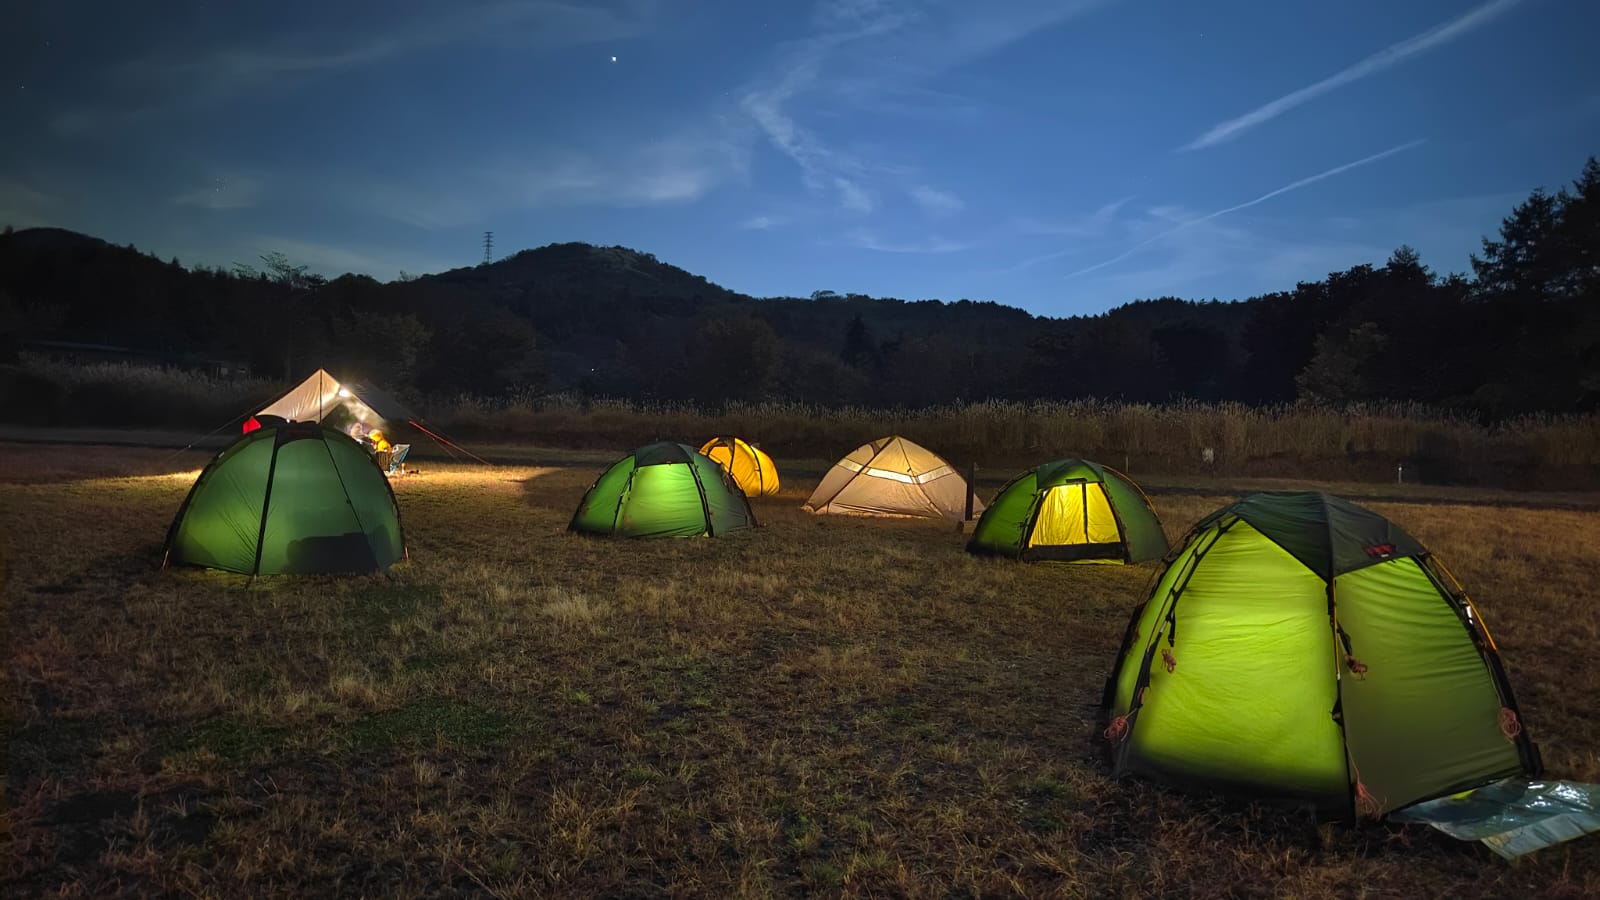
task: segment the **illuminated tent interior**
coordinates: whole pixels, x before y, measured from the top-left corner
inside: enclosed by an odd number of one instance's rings
[[[754,527],[755,522],[746,498],[723,468],[688,445],[671,442],[660,442],[637,448],[609,467],[586,492],[568,527],[572,532],[645,538],[717,536]]]
[[[258,411],[245,425],[244,431],[250,431],[264,422],[274,419],[291,422],[320,422],[340,410],[370,428],[387,422],[406,423],[413,418],[409,411],[391,397],[373,387],[352,382],[342,382],[323,369],[318,370],[270,404]]]
[[[324,369],[319,369],[299,384],[246,420],[242,428],[246,434],[265,425],[287,422],[322,422],[331,419],[348,429],[350,421],[359,422],[365,429],[382,428],[392,442],[401,426],[409,426],[434,441],[451,457],[461,455],[483,464],[487,462],[424,424],[392,396],[369,384],[339,380]]]
[[[974,553],[1000,555],[1025,560],[1056,560],[1076,562],[1136,563],[1163,557],[1170,548],[1160,522],[1144,493],[1127,476],[1092,461],[1063,458],[1026,471],[1003,486],[978,521],[967,549]]]
[[[250,575],[358,573],[381,571],[406,555],[397,506],[387,478],[363,446],[342,432],[313,422],[264,426],[239,437],[208,464],[192,487],[169,529],[163,565],[191,565]]]
[[[825,475],[806,503],[806,508],[816,513],[924,517],[965,520],[968,495],[967,482],[948,462],[933,452],[899,436],[889,436],[861,445],[836,463]],[[974,515],[982,511],[983,505],[976,497],[972,498]]]
[[[1539,756],[1524,727],[1495,643],[1469,598],[1439,562],[1415,539],[1378,513],[1318,492],[1254,493],[1199,520],[1173,556],[1146,603],[1135,612],[1105,691],[1115,774],[1148,776],[1182,787],[1219,790],[1310,807],[1326,817],[1374,816],[1512,776],[1539,774]]]
[[[779,490],[779,479],[775,464],[769,455],[756,446],[738,437],[716,437],[705,443],[699,451],[727,470],[735,482],[747,497],[752,497],[776,494]]]

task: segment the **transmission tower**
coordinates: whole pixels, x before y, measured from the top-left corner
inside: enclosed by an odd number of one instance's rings
[[[482,261],[486,264],[493,261],[493,231],[485,231],[483,238],[484,257]]]

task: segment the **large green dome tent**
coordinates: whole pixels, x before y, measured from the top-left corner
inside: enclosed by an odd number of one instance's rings
[[[585,533],[641,537],[715,536],[752,527],[755,523],[746,497],[723,468],[688,445],[672,442],[657,442],[634,450],[608,468],[585,494],[570,523],[569,530]]]
[[[1079,562],[1135,563],[1162,558],[1170,549],[1161,524],[1143,493],[1130,479],[1093,461],[1068,458],[1047,463],[1022,473],[1003,486],[979,519],[967,548],[969,552],[1007,556],[1024,560],[1057,560]]]
[[[1134,614],[1105,693],[1115,774],[1143,774],[1178,785],[1211,788],[1308,805],[1327,817],[1377,816],[1416,803],[1540,769],[1537,749],[1527,735],[1493,640],[1464,591],[1421,544],[1382,515],[1319,492],[1270,492],[1248,496],[1201,519],[1173,555],[1147,602]]]
[[[396,502],[388,481],[371,456],[356,441],[336,430],[312,422],[265,426],[241,436],[208,464],[192,487],[169,529],[163,565],[192,565],[251,575],[357,573],[381,571],[406,555]]]

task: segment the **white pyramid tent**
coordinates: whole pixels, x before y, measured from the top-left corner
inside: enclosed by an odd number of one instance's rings
[[[340,381],[323,369],[318,370],[284,395],[255,414],[275,416],[291,421],[321,422],[326,416],[342,406],[357,420],[369,427],[387,420],[403,422],[411,418],[405,409],[380,392],[368,387]]]
[[[258,418],[265,416],[276,417],[293,422],[321,422],[341,407],[368,429],[381,427],[386,431],[404,424],[431,439],[453,457],[459,454],[487,466],[492,464],[430,428],[391,396],[372,386],[348,381],[342,382],[324,369],[320,369],[276,400],[254,414],[244,425],[244,431],[248,432],[262,425]]]
[[[912,516],[963,520],[966,516],[967,483],[954,467],[936,454],[904,438],[892,435],[864,444],[837,462],[826,474],[805,505],[812,512],[866,515]],[[984,508],[981,500],[973,498],[973,516],[979,515]]]

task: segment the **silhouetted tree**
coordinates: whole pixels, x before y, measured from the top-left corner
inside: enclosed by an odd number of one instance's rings
[[[1379,398],[1381,389],[1373,385],[1370,373],[1374,362],[1384,350],[1388,339],[1374,322],[1364,322],[1342,335],[1325,334],[1316,338],[1316,352],[1304,371],[1296,379],[1301,394],[1309,399],[1339,403]]]
[[[753,315],[720,313],[702,317],[692,335],[690,352],[691,378],[699,399],[717,403],[733,400],[752,401],[765,396],[780,356],[781,342],[768,324]]]
[[[846,333],[844,345],[840,357],[846,364],[865,371],[878,371],[881,367],[882,361],[879,349],[861,315],[857,314],[851,320]]]
[[[1158,327],[1151,331],[1151,339],[1157,353],[1166,366],[1171,379],[1167,389],[1168,394],[1206,400],[1219,400],[1227,397],[1231,379],[1232,360],[1227,338],[1216,329],[1198,325],[1183,324]]]
[[[1561,248],[1557,234],[1559,217],[1565,201],[1565,192],[1550,196],[1540,188],[1502,220],[1499,240],[1482,239],[1482,257],[1474,255],[1471,260],[1481,294],[1507,295],[1526,302],[1540,302],[1555,294],[1561,282]]]

